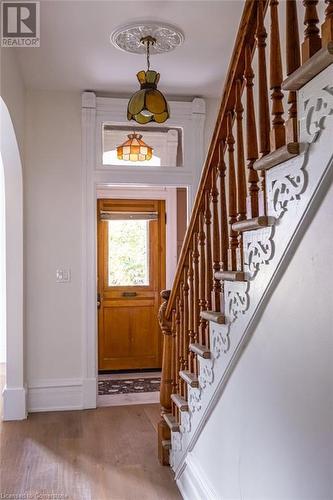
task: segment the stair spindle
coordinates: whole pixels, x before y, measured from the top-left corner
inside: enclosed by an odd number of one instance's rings
[[[258,183],[259,180],[257,171],[253,167],[254,162],[258,159],[258,153],[257,134],[254,102],[253,89],[254,83],[253,85],[254,73],[252,67],[252,53],[249,45],[247,45],[245,49],[245,73],[244,73],[246,80],[246,103],[247,107],[246,120],[247,142],[247,154],[248,182],[249,186],[248,193],[248,218],[256,218],[259,214],[259,198],[258,194],[259,190]]]
[[[217,174],[218,176],[217,168],[212,168],[211,191],[212,213],[212,236],[213,270],[213,282],[212,286],[213,290],[213,301],[212,306],[215,311],[221,311],[221,288],[220,281],[215,278],[215,272],[220,271],[220,237],[219,230],[218,207],[218,197],[219,193],[217,187]]]
[[[207,186],[205,193],[205,207],[204,212],[205,234],[206,235],[205,242],[205,261],[206,269],[205,273],[206,277],[205,284],[205,290],[206,310],[210,310],[212,305],[212,295],[211,297],[213,278],[212,255],[211,226],[211,220],[210,197],[210,186]],[[209,347],[209,341],[208,328],[206,328],[205,333],[205,345]]]
[[[194,280],[193,257],[193,250],[194,249],[190,248],[188,256],[188,270],[187,274],[188,286],[189,290],[188,291],[188,307],[189,311],[188,316],[189,344],[194,343],[194,311],[193,307],[194,301]],[[194,353],[189,350],[188,361],[189,370],[193,373],[194,363]]]
[[[228,270],[228,219],[227,210],[226,193],[225,184],[226,166],[224,158],[225,144],[225,140],[221,140],[219,144],[218,170],[219,176],[219,205],[220,239],[220,269],[224,271]]]
[[[297,9],[296,0],[288,0],[286,3],[286,50],[287,72],[288,76],[296,70],[300,65],[300,46],[298,26]],[[288,102],[289,106],[288,113],[288,119],[286,122],[286,142],[297,142],[298,138],[297,113],[297,95],[295,91],[290,91],[288,95]]]
[[[243,114],[244,110],[241,99],[242,87],[242,80],[238,79],[236,82],[236,102],[235,106],[237,131],[237,139],[236,143],[237,147],[237,222],[246,219],[246,183],[245,166],[244,149],[243,126]],[[238,239],[238,244],[236,262],[236,266],[237,270],[242,270],[243,265],[242,238],[242,234],[239,232]]]
[[[303,4],[305,8],[304,23],[306,27],[304,33],[304,40],[302,44],[302,62],[303,64],[314,55],[317,51],[321,49],[321,44],[320,31],[318,26],[319,20],[317,9],[318,0],[303,0]]]
[[[186,370],[188,369],[188,365],[189,343],[190,343],[189,338],[189,296],[188,273],[188,259],[186,259],[183,269],[183,328],[183,334],[184,338],[183,347],[184,369]]]
[[[233,125],[233,112],[229,110],[227,117],[227,137],[228,159],[228,165],[229,169],[228,174],[228,189],[229,200],[228,206],[229,228],[229,243],[228,258],[229,270],[236,270],[237,262],[237,255],[238,237],[237,233],[232,229],[232,225],[237,221],[237,202],[236,181],[234,155],[234,146],[235,142],[232,129]]]
[[[322,43],[322,44],[327,46],[328,42],[333,41],[333,0],[324,0],[327,5],[325,12],[325,20],[321,27]]]
[[[179,286],[179,291],[178,289],[179,297],[179,358],[180,370],[185,370],[184,347],[184,331],[183,308],[183,283],[181,282]],[[181,396],[185,396],[185,387],[184,382],[181,378],[180,383],[179,392]]]
[[[172,343],[171,350],[171,365],[172,387],[172,393],[176,393],[176,387],[177,383],[176,380],[177,376],[176,367],[176,348],[175,344],[176,338],[176,314],[174,309],[172,310],[171,323],[171,334],[172,340],[171,338]],[[173,404],[171,405],[172,415],[175,416],[175,405]]]
[[[270,0],[271,23],[270,38],[270,84],[272,104],[272,126],[270,139],[271,143],[271,152],[285,145],[285,131],[283,113],[284,115],[283,100],[283,94],[281,87],[283,79],[279,29],[278,10],[278,0]]]
[[[202,211],[200,211],[199,216],[199,232],[198,236],[199,240],[199,297],[200,313],[206,309],[205,286],[206,279],[205,258],[205,237],[203,215]],[[205,339],[205,333],[207,325],[205,320],[200,316],[199,335],[199,343],[204,345]]]
[[[259,0],[258,4],[256,37],[257,41],[258,59],[258,76],[259,110],[259,149],[262,158],[270,152],[270,123],[269,108],[268,85],[267,78],[266,55],[266,45],[267,34],[264,23],[263,1]],[[265,170],[261,170],[260,175],[259,206],[259,215],[266,215],[265,176]]]
[[[175,380],[176,382],[175,386],[174,393],[179,393],[180,391],[179,377],[180,365],[180,349],[179,345],[180,333],[180,318],[179,301],[179,297],[177,297],[176,300],[175,321],[175,335],[176,339],[175,346],[175,364],[176,376]]]
[[[194,327],[193,325],[194,335],[193,342],[196,343],[198,342],[199,334],[200,315],[199,292],[199,261],[198,238],[198,234],[196,231],[193,236],[193,253],[192,251],[193,269],[193,321]],[[197,374],[197,359],[194,353],[194,373]]]

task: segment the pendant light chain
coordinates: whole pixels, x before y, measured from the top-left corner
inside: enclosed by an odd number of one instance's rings
[[[150,69],[150,40],[147,40],[147,68],[149,72]]]

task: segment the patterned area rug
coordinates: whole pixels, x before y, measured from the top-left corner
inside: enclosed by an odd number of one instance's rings
[[[139,393],[158,392],[160,389],[160,377],[154,377],[152,378],[138,378],[132,379],[130,378],[121,380],[115,379],[98,380],[98,395],[106,395]]]

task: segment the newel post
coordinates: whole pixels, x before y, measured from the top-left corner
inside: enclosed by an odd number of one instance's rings
[[[163,337],[162,371],[161,378],[160,394],[161,414],[161,419],[158,425],[158,456],[159,460],[162,465],[169,465],[169,447],[168,442],[170,439],[170,430],[163,417],[164,414],[171,413],[172,374],[172,364],[171,360],[172,354],[172,336],[171,321],[168,320],[165,315],[171,291],[169,290],[163,290],[160,295],[163,300],[159,310],[158,318]]]

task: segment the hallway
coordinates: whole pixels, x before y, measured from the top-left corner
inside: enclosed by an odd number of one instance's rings
[[[169,468],[160,466],[157,460],[157,452],[156,425],[159,418],[159,405],[145,405],[102,408],[95,410],[41,413],[31,414],[26,421],[16,422],[0,422],[1,447],[0,452],[0,495],[21,494],[23,498],[44,498],[76,500],[149,500],[161,499],[168,500],[181,498],[173,479]]]

